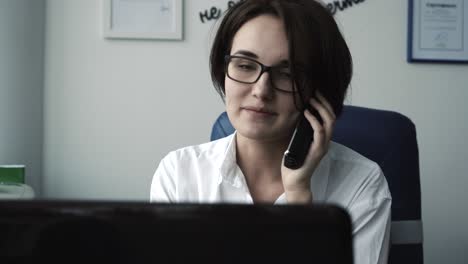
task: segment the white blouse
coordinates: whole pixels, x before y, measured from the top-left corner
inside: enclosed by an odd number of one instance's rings
[[[364,264],[386,264],[388,259],[391,219],[391,195],[385,178],[378,164],[350,149],[335,142],[331,142],[328,152],[322,159],[312,176],[311,183],[311,190],[314,198],[313,203],[331,203],[345,208],[351,216],[353,229],[353,239],[355,263]],[[227,137],[200,145],[187,147],[170,152],[167,156],[162,159],[154,175],[151,186],[150,202],[239,203],[253,204],[253,200],[250,194],[245,178],[236,161],[236,142],[235,133]],[[288,203],[284,193],[276,200],[275,204],[281,204]]]

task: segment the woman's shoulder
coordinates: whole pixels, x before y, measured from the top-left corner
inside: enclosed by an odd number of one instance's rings
[[[375,162],[366,157],[354,150],[348,147],[336,142],[332,141],[329,148],[328,155],[332,162],[336,164],[336,163],[340,163],[344,165],[346,164],[350,166],[358,167],[364,170],[366,169],[373,170],[380,169],[379,165]]]
[[[328,154],[330,165],[330,173],[329,184],[339,189],[339,186],[343,187],[352,193],[357,194],[363,194],[367,192],[372,196],[378,196],[382,198],[386,197],[389,198],[391,197],[385,176],[379,164],[373,161],[354,150],[341,144],[335,142],[331,142]]]

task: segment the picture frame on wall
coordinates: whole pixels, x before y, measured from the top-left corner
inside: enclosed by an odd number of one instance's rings
[[[183,36],[183,0],[103,0],[103,13],[104,37],[111,39],[149,39],[172,40],[182,40]]]
[[[430,62],[453,63],[468,63],[468,2],[464,0],[408,0],[408,35],[407,58],[407,62]]]

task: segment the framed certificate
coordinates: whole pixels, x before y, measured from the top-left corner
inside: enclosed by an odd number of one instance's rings
[[[104,22],[104,36],[108,38],[145,39],[155,39],[178,40],[182,40],[182,25],[183,21],[182,16],[183,9],[182,4],[182,0],[103,0]]]
[[[408,37],[407,58],[408,62],[434,62],[457,63],[468,63],[468,1],[462,0],[409,0],[408,15]]]

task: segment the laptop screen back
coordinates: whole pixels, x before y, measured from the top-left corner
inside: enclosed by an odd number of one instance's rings
[[[189,204],[154,204],[139,202],[113,202],[39,201],[9,201],[0,203],[0,224],[2,231],[0,238],[0,252],[1,256],[19,257],[28,257],[63,260],[91,260],[93,256],[100,255],[111,261],[142,263],[184,263],[198,261],[205,263],[250,263],[256,261],[260,263],[292,263],[296,262],[321,263],[353,263],[350,219],[346,212],[338,207],[321,205],[306,206],[294,205]]]

